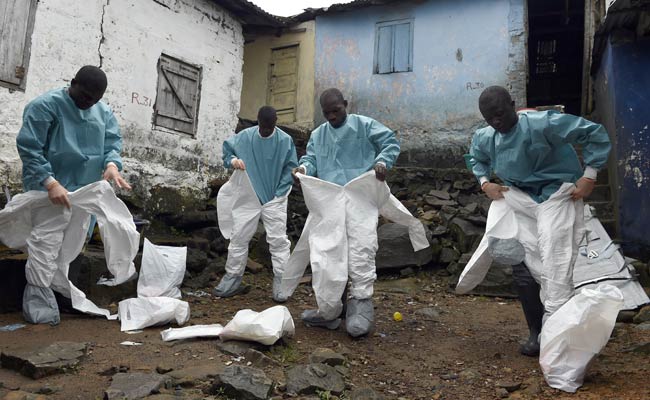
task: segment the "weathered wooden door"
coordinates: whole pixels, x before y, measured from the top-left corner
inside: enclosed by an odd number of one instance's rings
[[[27,66],[29,59],[29,45],[31,41],[31,35],[36,7],[36,0],[2,0],[0,3],[0,80],[5,86],[24,89],[24,84]]]
[[[276,109],[278,116],[278,123],[290,123],[296,121],[296,106],[297,84],[298,58],[298,45],[286,47],[273,49],[271,58],[270,69],[270,76],[267,99],[269,104]]]
[[[159,60],[158,73],[158,88],[156,102],[154,106],[155,112],[155,125],[194,135],[196,131],[196,124],[199,101],[201,68],[163,54]]]

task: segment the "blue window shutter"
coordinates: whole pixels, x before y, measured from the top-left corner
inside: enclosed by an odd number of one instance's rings
[[[393,25],[394,31],[394,44],[393,69],[392,67],[393,72],[404,72],[411,71],[411,61],[410,57],[411,53],[411,23],[404,23],[400,24]]]
[[[380,26],[377,30],[377,39],[376,73],[380,74],[393,72],[392,58],[393,54],[393,26]]]

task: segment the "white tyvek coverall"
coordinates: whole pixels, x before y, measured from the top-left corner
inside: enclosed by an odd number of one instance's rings
[[[257,229],[258,223],[261,218],[266,231],[267,240],[272,258],[273,273],[277,276],[282,275],[290,253],[290,242],[286,234],[288,191],[283,197],[277,197],[265,204],[261,204],[246,172],[241,170],[235,170],[228,182],[220,188],[217,198],[217,211],[220,230],[225,239],[229,239],[228,256],[225,268],[227,273],[238,276],[243,275],[247,261],[249,243]]]
[[[44,288],[51,288],[70,298],[75,309],[87,313],[105,316],[110,319],[115,319],[117,315],[111,316],[109,311],[98,307],[85,297],[84,293],[73,285],[67,278],[70,263],[76,258],[81,251],[85,242],[91,215],[96,215],[104,246],[107,266],[114,278],[100,280],[98,284],[113,286],[126,282],[136,275],[133,261],[138,251],[139,235],[129,211],[122,201],[118,199],[108,181],[100,181],[83,187],[69,194],[71,209],[51,204],[46,192],[32,191],[15,196],[0,213],[0,239],[7,247],[26,249],[28,254],[26,269],[26,277],[28,284]]]
[[[307,264],[311,263],[312,281],[318,306],[318,312],[323,319],[332,320],[338,317],[342,309],[341,299],[349,276],[351,284],[350,297],[357,299],[370,299],[373,294],[373,284],[376,278],[375,257],[378,246],[377,233],[378,216],[381,215],[395,222],[409,227],[409,233],[415,252],[429,246],[423,226],[391,193],[386,183],[376,179],[374,171],[369,171],[342,186],[298,173],[306,205],[310,212],[301,236],[289,260],[283,275],[281,290],[282,296],[288,297],[293,293],[305,271]]]
[[[462,273],[455,291],[462,294],[470,291],[483,280],[492,262],[488,249],[488,240],[490,236],[501,239],[516,238],[525,248],[525,263],[534,278],[541,286],[540,296],[545,309],[546,319],[574,295],[573,267],[577,257],[579,245],[585,235],[584,216],[584,205],[582,200],[574,201],[570,197],[576,186],[570,183],[565,183],[547,200],[538,204],[527,194],[514,187],[510,187],[504,194],[504,199],[493,201],[489,211],[485,235]]]

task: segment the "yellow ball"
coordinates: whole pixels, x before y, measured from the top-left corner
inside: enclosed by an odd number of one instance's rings
[[[399,312],[395,312],[393,315],[394,320],[400,322],[398,321],[402,321],[402,314]]]

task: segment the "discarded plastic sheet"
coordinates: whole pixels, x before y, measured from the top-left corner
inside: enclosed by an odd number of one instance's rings
[[[280,291],[281,297],[290,297],[302,279],[307,265],[311,264],[313,286],[320,316],[326,319],[333,319],[340,315],[342,308],[341,298],[348,280],[348,239],[349,229],[358,229],[358,226],[347,227],[347,219],[353,216],[355,221],[350,225],[371,224],[366,231],[374,227],[375,235],[360,236],[356,239],[367,241],[367,248],[377,248],[376,226],[379,214],[397,223],[408,227],[410,239],[415,252],[429,246],[422,223],[411,215],[405,207],[392,195],[386,183],[377,180],[374,171],[370,171],[341,186],[309,176],[298,174],[306,204],[310,212],[299,240],[288,262],[284,272]],[[372,294],[372,283],[375,277],[375,269],[369,269],[366,281],[371,283],[362,288],[366,297]]]
[[[194,338],[203,337],[219,337],[219,335],[223,329],[223,326],[219,324],[213,324],[211,325],[196,325],[179,328],[171,328],[161,331],[162,340],[166,342],[170,341]]]
[[[0,332],[11,332],[23,328],[27,326],[24,324],[17,323],[15,324],[6,325],[1,327],[0,328]]]
[[[123,341],[125,342],[121,342],[120,345],[129,346],[139,346],[143,344],[144,343],[139,342],[127,341]]]
[[[183,247],[161,246],[152,244],[146,237],[144,240],[142,262],[137,288],[138,297],[167,297],[181,299],[181,293],[180,288],[185,274],[187,253],[187,248]]]
[[[121,331],[130,331],[142,329],[147,327],[171,323],[175,321],[178,325],[182,325],[188,321],[190,316],[190,308],[188,303],[181,300],[165,297],[141,297],[123,300],[119,304],[119,309],[118,313],[121,324]]]
[[[617,316],[623,305],[623,295],[616,287],[606,284],[602,284],[593,289],[583,289],[552,315],[548,319],[543,326],[540,338],[540,366],[548,385],[554,388],[573,393],[582,385],[587,368],[592,359],[605,347],[615,326]]]
[[[100,280],[98,284],[114,286],[125,282],[137,276],[133,262],[138,250],[139,237],[132,216],[124,203],[118,199],[109,183],[105,181],[100,181],[81,188],[69,194],[69,199],[72,205],[72,209],[51,205],[46,192],[32,191],[17,195],[0,212],[0,241],[9,247],[20,249],[27,252],[30,235],[40,236],[47,235],[57,239],[45,244],[40,243],[39,248],[29,250],[40,257],[31,257],[26,266],[26,277],[29,284],[44,288],[51,288],[71,299],[72,305],[75,309],[85,313],[104,316],[109,319],[116,319],[118,315],[111,315],[109,311],[98,307],[86,298],[85,294],[73,285],[68,278],[69,265],[83,249],[91,215],[96,216],[105,251],[107,267],[113,278]],[[59,235],[50,235],[51,232],[59,232]],[[41,229],[46,229],[48,233],[41,233]],[[47,263],[43,260],[54,260]],[[39,228],[39,224],[47,224]]]
[[[193,292],[188,292],[184,293],[188,296],[199,297],[206,297],[210,296],[210,294],[204,291],[200,290]]]
[[[143,330],[132,330],[130,331],[126,331],[123,333],[130,334],[138,334],[143,333]]]
[[[266,345],[272,345],[281,338],[294,336],[295,330],[295,326],[291,315],[288,309],[284,306],[275,306],[260,312],[256,312],[249,309],[238,311],[232,320],[224,327],[219,336],[223,340],[235,340],[254,341]]]

